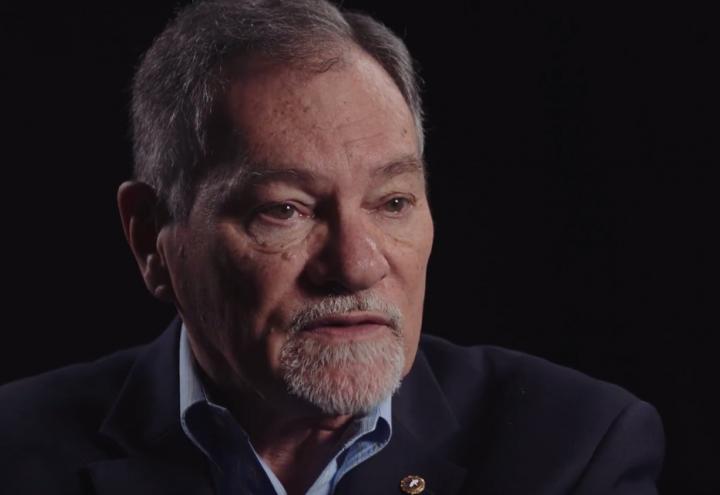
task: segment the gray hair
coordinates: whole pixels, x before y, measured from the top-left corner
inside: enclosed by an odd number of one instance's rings
[[[135,178],[153,186],[171,219],[181,221],[186,219],[190,211],[198,183],[218,161],[219,141],[227,138],[229,124],[220,121],[219,105],[229,82],[229,65],[239,58],[256,55],[306,68],[323,56],[319,70],[325,70],[338,58],[331,53],[350,43],[359,46],[379,63],[393,79],[406,101],[414,119],[421,154],[424,140],[422,106],[418,78],[409,53],[403,41],[382,24],[366,15],[342,10],[325,0],[207,0],[183,8],[156,39],[143,57],[134,78],[132,94],[132,129]]]

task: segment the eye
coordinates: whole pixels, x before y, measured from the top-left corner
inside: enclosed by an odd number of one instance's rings
[[[394,214],[398,214],[404,212],[412,203],[410,199],[405,197],[393,197],[387,201],[383,204],[383,208],[386,212]]]
[[[259,246],[264,249],[284,249],[294,242],[304,238],[314,225],[314,213],[312,206],[293,200],[268,202],[258,204],[247,218],[244,224],[245,232],[252,237]]]
[[[300,214],[296,207],[289,203],[280,203],[271,205],[265,207],[260,210],[260,214],[264,215],[273,219],[280,220],[288,220],[292,218],[297,214]]]

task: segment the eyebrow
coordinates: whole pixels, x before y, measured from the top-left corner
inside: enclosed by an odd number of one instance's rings
[[[266,164],[252,166],[244,171],[243,183],[247,184],[252,184],[256,185],[271,182],[284,182],[298,184],[305,184],[322,180],[322,176],[304,168],[293,166],[284,167],[280,168]],[[375,168],[370,172],[373,178],[380,177],[388,179],[400,175],[407,173],[423,173],[425,167],[423,160],[415,155],[407,155]]]
[[[244,171],[244,183],[256,185],[271,182],[285,182],[293,184],[305,184],[319,180],[318,176],[314,173],[308,170],[293,166],[278,168],[266,165],[254,166]]]
[[[256,163],[242,167],[224,180],[217,182],[220,187],[214,190],[212,203],[215,209],[226,203],[230,198],[238,195],[249,186],[255,186],[275,182],[282,182],[301,186],[311,184],[323,179],[322,176],[304,168],[290,165],[282,168],[276,164],[266,163]],[[422,158],[414,154],[408,154],[374,168],[370,173],[373,179],[378,177],[388,180],[399,175],[411,173],[420,173],[426,183],[426,167]]]
[[[423,173],[425,168],[424,163],[421,158],[415,155],[407,155],[400,158],[375,169],[371,173],[372,177],[382,176],[385,178],[390,178],[407,173]]]

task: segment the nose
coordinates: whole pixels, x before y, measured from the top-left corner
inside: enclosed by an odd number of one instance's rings
[[[315,289],[333,293],[354,293],[371,288],[386,277],[390,268],[388,261],[382,249],[381,234],[364,211],[338,215],[334,221],[329,222],[326,236],[321,240],[317,255],[308,263],[307,272],[309,280]]]

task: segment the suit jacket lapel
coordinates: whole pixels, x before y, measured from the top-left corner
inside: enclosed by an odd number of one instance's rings
[[[116,448],[120,454],[117,459],[92,463],[86,468],[92,484],[99,495],[185,493],[200,494],[212,492],[212,480],[207,463],[200,452],[194,448],[182,431],[179,414],[178,351],[180,320],[176,319],[158,339],[140,352],[117,399],[98,432],[101,437]]]
[[[203,473],[204,468],[200,466],[190,466],[175,463],[171,460],[145,457],[133,457],[107,461],[90,464],[87,468],[92,486],[98,495],[160,495],[165,494],[212,495],[213,491],[212,484]]]
[[[411,371],[405,379],[399,392],[393,399],[393,433],[390,443],[380,452],[351,471],[340,481],[336,493],[340,495],[357,495],[364,494],[383,495],[400,495],[400,480],[408,475],[418,475],[426,481],[425,495],[451,495],[459,492],[466,474],[466,469],[454,463],[449,456],[460,428],[457,419],[452,411],[423,354],[419,352]]]

